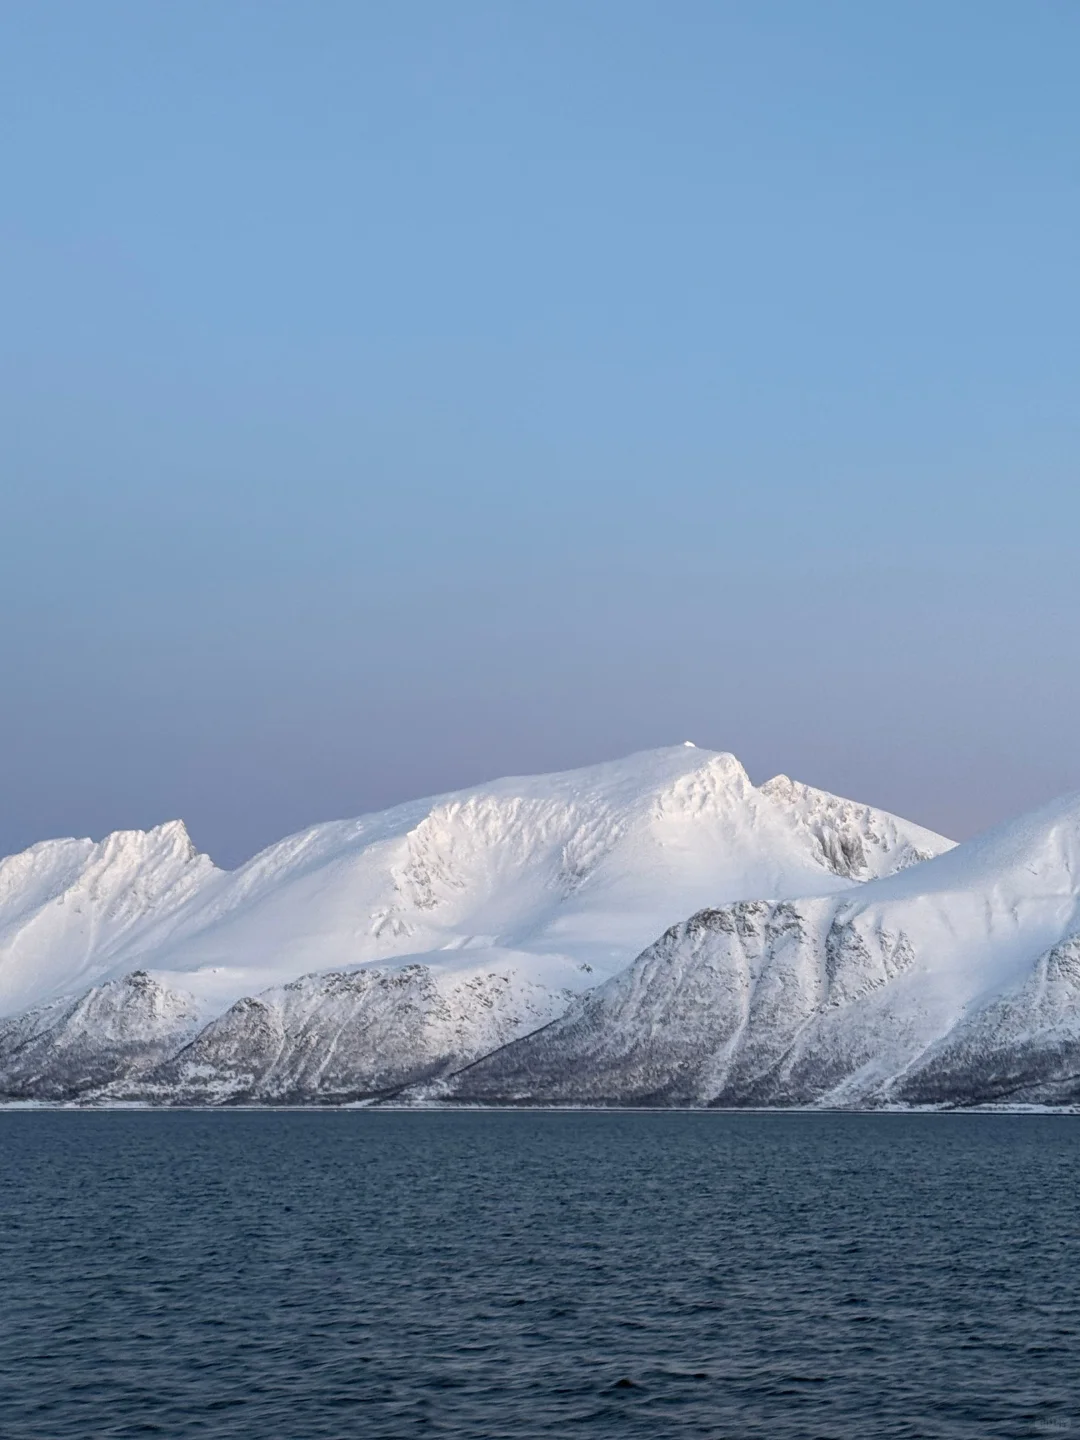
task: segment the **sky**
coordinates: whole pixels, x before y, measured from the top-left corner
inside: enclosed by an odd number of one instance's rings
[[[0,850],[184,817],[197,844],[228,866],[297,827],[508,774],[566,768],[684,739],[737,753],[757,782],[782,771],[962,837],[1080,784],[1080,571],[1076,559],[1080,497],[1080,7],[1070,0],[498,0],[186,1],[16,0],[0,13]]]

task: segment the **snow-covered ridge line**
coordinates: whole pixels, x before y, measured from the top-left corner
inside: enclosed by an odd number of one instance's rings
[[[18,1093],[45,1083],[46,1032],[58,1024],[53,1043],[70,1051],[78,1024],[88,1037],[112,1005],[132,1006],[132,1025],[154,1032],[182,1012],[200,1058],[184,1061],[183,1084],[214,1099],[317,1093],[340,1098],[447,1073],[561,1015],[572,998],[623,970],[658,933],[694,910],[745,899],[834,894],[941,854],[951,843],[902,819],[778,777],[757,788],[731,755],[679,746],[556,775],[512,778],[350,820],[318,825],[274,845],[232,873],[196,853],[180,823],[88,841],[48,841],[0,864],[0,1013],[24,1019],[0,1026],[0,1084],[31,1024],[38,1061],[22,1055]],[[145,990],[124,981],[137,971],[161,991],[153,1007]],[[92,990],[99,996],[89,1010],[58,1011]]]

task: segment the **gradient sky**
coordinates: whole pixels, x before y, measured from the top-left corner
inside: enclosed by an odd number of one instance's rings
[[[300,825],[507,773],[567,767],[685,738],[738,753],[757,781],[777,771],[882,805],[959,837],[1080,783],[1077,536],[1080,517],[1080,7],[1071,0],[742,0],[448,0],[132,3],[14,0],[0,11],[0,602],[0,849],[184,816],[197,843],[227,865]]]

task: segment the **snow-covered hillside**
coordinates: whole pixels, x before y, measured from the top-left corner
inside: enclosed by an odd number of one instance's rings
[[[837,895],[782,901],[759,900],[706,909],[670,929],[627,970],[582,999],[551,1026],[480,1061],[457,1077],[445,1093],[467,1100],[746,1105],[1021,1102],[1047,1104],[1080,1104],[1080,796],[1071,796],[907,871]]]
[[[173,821],[150,831],[119,831],[99,841],[68,839],[42,842],[21,853],[0,860],[0,1016],[15,1013],[29,1005],[76,993],[92,981],[131,969],[130,957],[153,945],[153,936],[177,922],[200,892],[224,877],[207,857],[196,852],[182,822]]]
[[[213,1023],[169,1083],[209,1098],[294,1095],[322,1086],[337,1097],[369,1092],[466,1062],[560,1015],[572,996],[621,971],[656,934],[694,909],[750,898],[835,893],[947,850],[949,842],[905,821],[780,778],[755,788],[734,757],[680,745],[577,771],[505,780],[353,820],[322,824],[271,847],[236,872],[223,872],[195,853],[180,823],[89,841],[46,842],[0,864],[0,1007],[17,1021],[0,1022],[0,1075],[29,1023],[42,1058],[49,1026],[67,1010],[56,1003],[143,971],[160,992],[160,1025],[144,1001],[138,1020],[153,1047],[177,1013]],[[34,1093],[32,1078],[7,1093]],[[336,1057],[330,1066],[318,1059],[329,1046]],[[127,992],[106,990],[110,1007]],[[70,1052],[72,1019],[64,1020]]]

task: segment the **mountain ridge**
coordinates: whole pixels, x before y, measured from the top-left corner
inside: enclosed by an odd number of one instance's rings
[[[1025,1103],[1080,1104],[1080,795],[1069,795],[918,865],[833,896],[745,902],[703,910],[667,931],[624,972],[592,990],[547,1027],[477,1061],[445,1086],[444,1095],[473,1103],[501,1099],[518,1103],[803,1104],[984,1103],[1017,1096]]]
[[[675,919],[687,893],[713,897],[830,888],[936,851],[952,842],[891,815],[802,786],[778,795],[775,779],[755,788],[734,756],[687,747],[669,747],[574,771],[502,780],[411,802],[369,815],[312,826],[266,848],[234,872],[221,870],[195,850],[181,821],[171,821],[148,832],[118,831],[101,841],[48,840],[0,863],[0,1014],[72,993],[81,981],[118,978],[124,965],[187,974],[211,1004],[238,999],[254,982],[288,980],[305,970],[403,956],[491,935],[510,944],[550,923],[563,930],[582,886],[628,891],[627,874],[653,890],[653,908]],[[245,946],[264,952],[271,946],[282,956],[278,971],[265,964],[240,971],[232,988],[218,976]],[[49,962],[18,992],[12,952],[29,953],[36,941]],[[16,894],[19,873],[49,871],[28,897]],[[87,918],[81,926],[60,925],[57,916],[64,907]],[[65,976],[59,944],[73,927],[74,935]],[[621,950],[641,948],[652,915]],[[613,898],[612,929],[633,894]]]
[[[560,1015],[575,995],[618,972],[679,915],[716,901],[841,890],[936,854],[952,843],[912,823],[778,776],[756,788],[734,756],[680,745],[548,776],[512,777],[349,820],[311,827],[268,848],[234,872],[221,871],[195,850],[177,822],[150,832],[125,832],[101,842],[49,841],[7,864],[10,877],[52,866],[53,885],[38,884],[28,905],[10,884],[6,926],[0,911],[0,989],[9,1018],[0,1022],[0,1074],[21,1075],[19,1094],[46,1082],[25,1070],[28,1024],[40,1059],[49,1047],[44,1033],[57,1024],[56,1048],[71,1056],[79,997],[95,991],[98,1017],[126,1004],[150,1048],[172,1043],[153,1029],[174,1014],[197,1017],[201,1059],[187,1061],[182,1082],[190,1099],[278,1098],[297,1076],[329,1075],[300,1061],[298,1049],[329,1046],[354,1058],[337,1073],[333,1094],[344,1098],[449,1072]],[[135,972],[161,991],[155,1007],[142,988],[122,984]],[[58,911],[84,917],[74,931],[57,921]],[[251,1065],[236,1062],[248,1042]]]

